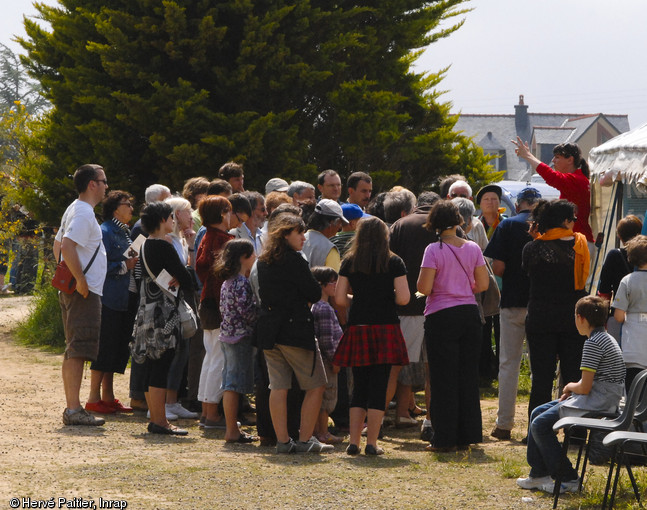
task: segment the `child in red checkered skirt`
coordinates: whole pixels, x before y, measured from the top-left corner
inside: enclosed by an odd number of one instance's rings
[[[367,443],[365,451],[366,455],[379,455],[385,452],[376,444],[386,405],[386,392],[391,366],[409,364],[406,345],[400,329],[396,306],[408,304],[410,298],[404,261],[389,250],[388,231],[386,224],[376,217],[368,217],[359,221],[354,239],[342,262],[335,297],[338,306],[349,308],[348,328],[341,340],[332,363],[341,367],[352,367],[354,384],[350,407],[350,441],[346,451],[350,455],[358,454],[361,432],[365,419],[367,424]]]

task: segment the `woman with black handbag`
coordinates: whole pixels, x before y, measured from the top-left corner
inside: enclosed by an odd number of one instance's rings
[[[143,245],[141,251],[141,260],[146,269],[143,271],[140,296],[140,304],[134,330],[131,351],[134,361],[145,365],[147,391],[145,395],[150,413],[149,432],[157,434],[178,435],[187,435],[189,431],[172,426],[166,418],[165,408],[168,372],[175,355],[175,348],[178,343],[183,341],[177,307],[178,300],[173,300],[161,289],[156,280],[168,273],[172,279],[168,284],[170,286],[179,284],[179,299],[184,294],[189,295],[193,290],[192,278],[180,260],[173,246],[166,240],[166,236],[173,231],[172,207],[164,202],[155,202],[146,206],[141,213],[141,221],[149,236]]]

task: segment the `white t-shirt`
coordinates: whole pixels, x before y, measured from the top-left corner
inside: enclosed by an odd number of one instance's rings
[[[95,259],[85,275],[89,290],[101,297],[107,270],[107,264],[106,251],[102,241],[102,231],[95,217],[93,209],[87,202],[77,199],[67,208],[62,218],[61,225],[56,237],[57,241],[61,242],[64,236],[77,243],[77,253],[81,264],[81,268],[85,269],[99,245],[99,250]]]
[[[625,362],[629,368],[647,368],[647,272],[638,270],[627,275],[622,279],[616,292],[612,306],[626,312],[626,317],[622,327],[622,335],[621,346]]]

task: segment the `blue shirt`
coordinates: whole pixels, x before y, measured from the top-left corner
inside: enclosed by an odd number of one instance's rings
[[[533,239],[528,232],[529,228],[528,219],[530,211],[526,210],[510,218],[504,219],[497,227],[484,252],[484,256],[505,262],[505,269],[502,277],[501,308],[527,307],[529,296],[529,279],[527,274],[522,268],[522,253],[524,246]]]

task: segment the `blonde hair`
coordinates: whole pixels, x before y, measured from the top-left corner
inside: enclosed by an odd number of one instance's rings
[[[169,235],[174,238],[179,240],[182,246],[185,258],[188,258],[188,244],[179,226],[175,213],[178,211],[185,210],[192,211],[190,202],[185,198],[177,196],[171,196],[164,201],[171,206],[174,219],[174,224],[173,231]]]

